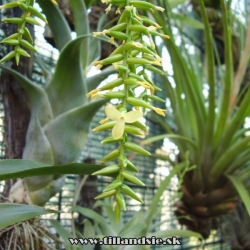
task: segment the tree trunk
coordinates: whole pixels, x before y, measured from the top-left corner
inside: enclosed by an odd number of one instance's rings
[[[25,143],[26,134],[30,118],[30,108],[29,101],[25,92],[19,82],[14,79],[11,75],[6,73],[3,70],[0,77],[0,95],[2,95],[3,106],[4,112],[4,133],[5,155],[5,159],[21,159]],[[7,63],[11,67],[23,75],[30,77],[31,75],[33,62],[32,58],[22,57],[21,56],[19,66],[17,67],[14,59]],[[17,26],[9,24],[2,24],[2,29],[4,32],[4,36],[6,37],[17,32]],[[9,9],[5,12],[7,17],[16,17],[21,16],[21,11],[18,7],[13,9]],[[5,182],[3,194],[4,197],[8,197],[11,186],[15,183],[16,180],[9,180]],[[7,46],[7,51],[3,52],[1,51],[2,56],[8,53],[14,49],[13,46]],[[33,33],[33,27],[29,26],[31,33]]]

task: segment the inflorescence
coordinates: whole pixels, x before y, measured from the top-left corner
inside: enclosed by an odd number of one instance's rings
[[[102,159],[101,163],[107,162],[118,158],[118,163],[104,168],[92,174],[97,175],[117,174],[115,180],[102,191],[104,192],[95,198],[100,199],[113,196],[115,197],[113,207],[116,213],[117,221],[120,217],[121,210],[126,210],[126,206],[123,194],[125,194],[138,201],[143,202],[130,187],[122,182],[126,180],[138,185],[145,186],[132,172],[140,172],[126,156],[124,151],[128,150],[145,155],[150,155],[150,153],[136,144],[128,141],[128,134],[142,136],[148,133],[147,127],[139,121],[147,109],[153,110],[160,115],[165,116],[165,110],[152,106],[151,100],[165,102],[164,100],[154,95],[155,91],[160,90],[148,76],[147,71],[149,71],[160,74],[165,74],[160,68],[162,60],[156,51],[152,36],[159,36],[163,38],[170,38],[167,36],[156,31],[161,28],[157,23],[138,13],[138,10],[144,10],[154,12],[154,10],[165,11],[160,7],[144,1],[122,0],[102,0],[103,3],[108,4],[106,12],[110,11],[112,5],[119,5],[117,9],[116,13],[121,15],[117,24],[111,28],[98,32],[93,32],[94,37],[105,35],[110,37],[109,43],[114,44],[115,39],[121,41],[121,45],[107,58],[99,61],[93,62],[97,69],[101,69],[105,65],[113,64],[116,71],[118,71],[118,78],[105,85],[89,92],[87,96],[91,98],[100,97],[111,99],[119,99],[119,103],[116,107],[106,106],[105,109],[106,118],[99,123],[102,124],[92,130],[95,132],[112,129],[112,136],[105,139],[101,142],[102,144],[115,143],[119,142],[119,147],[111,152]],[[136,89],[141,86],[143,87],[143,92],[136,96]],[[134,107],[134,110],[128,111],[129,105]]]

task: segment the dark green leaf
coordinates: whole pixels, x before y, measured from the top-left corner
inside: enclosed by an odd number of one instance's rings
[[[55,213],[57,211],[49,210],[48,210],[42,207],[28,205],[9,203],[1,203],[0,206],[0,214],[2,215],[0,221],[0,229],[2,229],[9,226],[22,221],[34,218],[34,217],[51,213]]]

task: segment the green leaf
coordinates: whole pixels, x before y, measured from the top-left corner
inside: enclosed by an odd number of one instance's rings
[[[0,225],[0,229],[2,229],[19,222],[30,219],[34,218],[37,216],[39,216],[51,213],[56,213],[56,211],[46,209],[42,207],[28,205],[9,203],[1,203],[0,206],[0,212],[1,216]]]
[[[186,0],[168,0],[168,3],[171,9],[177,7],[177,6],[186,2]]]
[[[83,238],[94,238],[95,236],[95,231],[93,226],[91,222],[87,219],[86,218],[83,222],[84,226],[84,229]],[[95,246],[90,244],[89,244],[85,246],[84,245],[83,250],[94,250]]]
[[[226,175],[230,180],[236,189],[242,200],[248,212],[248,213],[250,217],[250,197],[248,191],[244,185],[242,183],[236,176],[230,175]]]
[[[67,44],[61,52],[56,66],[55,73],[51,81],[45,90],[48,94],[55,117],[63,113],[79,106],[83,105],[86,101],[87,88],[85,82],[83,68],[80,57],[82,48],[82,44],[85,43],[88,36],[81,36]],[[84,49],[87,50],[87,48]]]
[[[9,160],[0,160],[0,181],[5,180],[19,178],[35,176],[61,175],[66,174],[90,175],[94,172],[100,170],[106,166],[99,165],[80,163],[74,163],[63,165],[58,165],[52,166],[45,163],[38,162],[34,161],[17,159],[13,159]]]
[[[47,137],[51,144],[54,154],[55,164],[63,164],[73,162],[77,160],[81,153],[84,148],[87,138],[89,126],[90,123],[97,110],[107,101],[105,100],[97,100],[99,101],[92,102],[83,106],[69,111],[59,116],[54,120],[49,123],[44,127],[44,131]]]
[[[93,220],[98,223],[101,227],[104,235],[113,236],[117,235],[116,234],[109,225],[108,225],[106,220],[100,215],[94,211],[90,209],[78,206],[74,206],[76,207],[72,207],[72,211],[74,212],[78,212],[87,217]]]
[[[50,28],[52,32],[55,43],[59,51],[70,41],[71,41],[71,31],[69,26],[65,18],[59,8],[54,4],[51,1],[37,0],[38,5],[39,4],[43,11],[46,16]]]
[[[50,104],[46,93],[42,88],[37,85],[36,85],[27,78],[22,75],[16,71],[8,67],[4,66],[0,64],[0,68],[4,69],[6,71],[18,80],[24,89],[30,101],[31,105],[32,118],[33,116],[37,117],[39,121],[42,126],[52,119],[54,117],[53,116]]]
[[[195,148],[197,148],[197,145],[190,139],[186,137],[174,134],[162,134],[164,135],[160,135],[156,136],[146,139],[141,142],[141,145],[146,145],[157,141],[162,140],[166,138],[170,138],[171,140],[171,138],[185,141],[189,143]]]
[[[87,12],[84,0],[70,0],[70,5],[73,13],[74,23],[75,33],[76,31],[77,36],[85,35],[89,33],[89,24]]]
[[[60,223],[59,221],[55,220],[50,220],[50,222],[55,229],[59,236],[62,238],[64,247],[67,249],[65,250],[70,250],[74,249],[70,243],[69,238],[73,238],[72,237],[71,233],[64,228]]]
[[[201,22],[193,18],[179,14],[175,13],[172,13],[173,18],[177,19],[178,20],[184,25],[197,29],[204,29],[204,24]]]
[[[45,134],[44,133],[38,120],[35,116],[34,118],[31,118],[31,119],[27,133],[26,138],[26,142],[25,147],[22,158],[25,159],[39,161],[47,163],[53,165],[54,161],[53,152],[50,144]]]

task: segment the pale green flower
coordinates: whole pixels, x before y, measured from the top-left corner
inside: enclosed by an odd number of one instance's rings
[[[112,135],[115,140],[118,139],[119,139],[123,136],[125,125],[125,123],[133,123],[143,116],[143,113],[139,111],[131,111],[126,113],[122,113],[120,112],[116,109],[112,107],[108,106],[106,106],[105,109],[106,116],[110,119],[114,121],[116,121],[116,123],[112,130]]]

